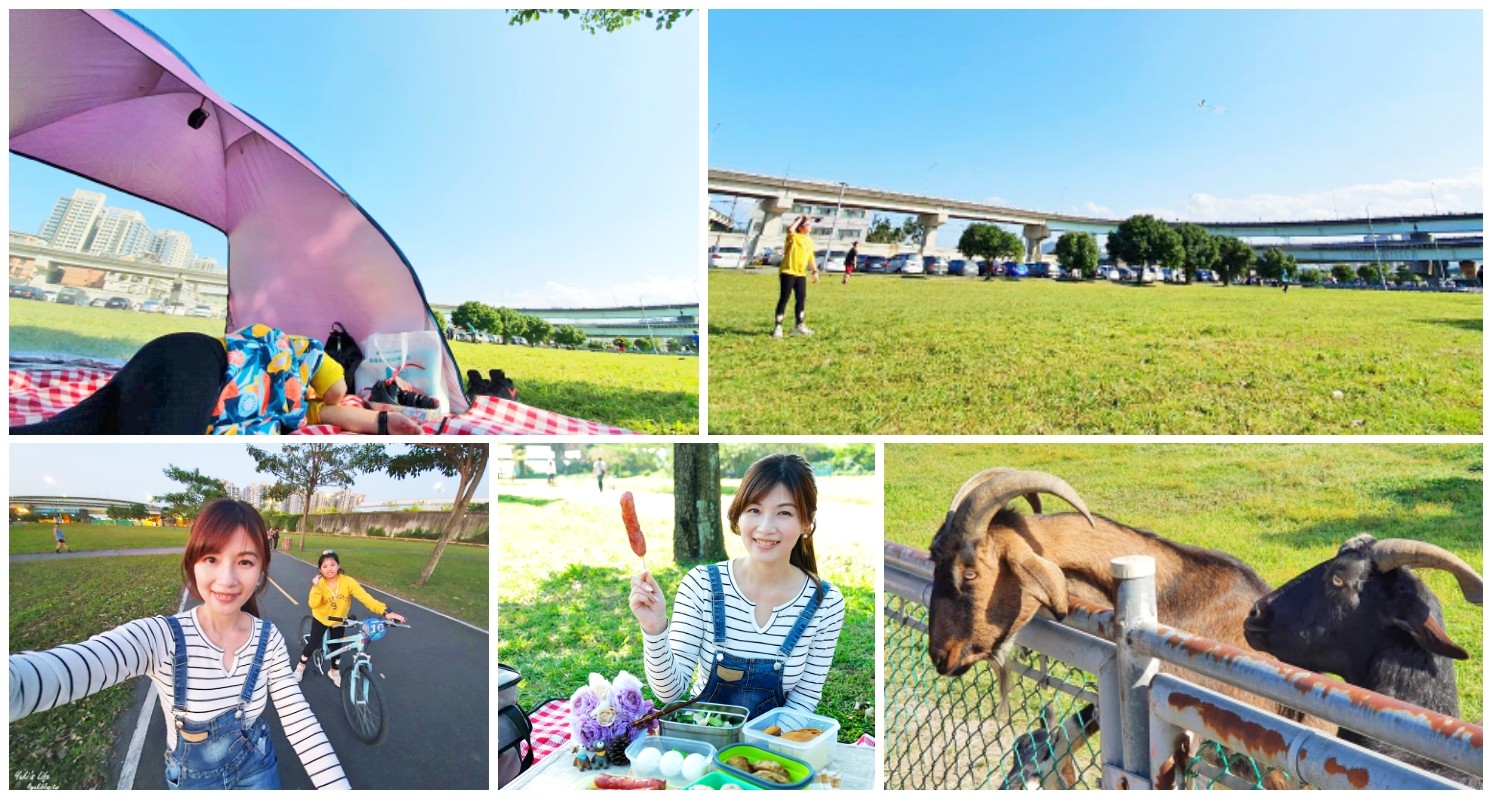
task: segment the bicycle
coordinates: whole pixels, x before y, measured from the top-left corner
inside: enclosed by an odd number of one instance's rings
[[[341,638],[325,638],[317,649],[313,650],[311,661],[318,674],[326,674],[325,663],[350,652],[352,665],[347,664],[348,659],[343,658],[341,697],[344,713],[356,737],[367,744],[378,744],[387,735],[388,717],[372,669],[371,655],[366,652],[368,643],[382,638],[389,627],[412,627],[379,618],[360,620],[350,615],[343,620],[343,625],[352,629],[352,634]],[[304,644],[309,641],[313,617],[306,615],[300,623],[300,641]]]

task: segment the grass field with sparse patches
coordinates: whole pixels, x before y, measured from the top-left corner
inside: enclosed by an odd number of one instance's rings
[[[1476,434],[1482,430],[1482,295],[1302,289],[1292,291],[1236,286],[1130,285],[941,277],[855,276],[846,287],[833,275],[808,288],[807,324],[817,335],[773,340],[769,334],[778,285],[775,273],[713,270],[709,282],[709,432],[736,434],[1261,434]]]
[[[92,550],[185,547],[189,530],[184,527],[154,527],[78,524],[64,523],[62,532],[70,550],[77,552]],[[14,554],[54,552],[55,546],[52,523],[24,523],[9,526],[9,553]]]
[[[650,434],[698,433],[699,358],[673,355],[635,355],[516,346],[454,342],[450,344],[465,381],[465,370],[476,369],[485,376],[489,369],[502,368],[517,384],[520,402],[542,409]],[[127,359],[144,344],[169,332],[192,331],[218,336],[223,333],[221,320],[170,316],[14,299],[9,301],[11,352],[46,351],[106,358]]]
[[[1342,542],[1359,533],[1427,541],[1451,551],[1483,572],[1483,458],[1480,446],[1347,444],[1319,445],[907,445],[891,443],[885,447],[885,531],[888,540],[926,549],[944,518],[951,497],[967,478],[988,467],[1005,466],[1051,472],[1069,482],[1093,512],[1180,542],[1221,550],[1242,559],[1275,588],[1311,567],[1334,556]],[[1464,601],[1453,577],[1440,570],[1417,570],[1441,600],[1449,636],[1471,654],[1471,659],[1455,662],[1463,719],[1480,720],[1483,706],[1483,609]],[[1049,499],[1052,513],[1068,510],[1064,502]]]

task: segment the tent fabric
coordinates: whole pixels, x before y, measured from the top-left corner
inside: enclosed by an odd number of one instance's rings
[[[10,427],[41,422],[75,405],[107,383],[116,370],[95,367],[52,367],[28,369],[13,365],[9,371]],[[510,435],[535,434],[581,436],[606,436],[631,435],[633,431],[554,413],[515,402],[487,396],[477,396],[468,410],[461,415],[449,417],[441,434]],[[330,425],[300,427],[294,435],[327,435],[348,433]],[[363,404],[357,398],[348,398],[344,404]]]
[[[282,137],[217,94],[170,46],[123,14],[114,11],[20,10],[10,12],[10,151],[182,212],[226,233],[229,247],[229,312],[225,331],[260,322],[302,335],[324,338],[334,322],[342,322],[358,340],[372,334],[438,329],[413,269],[387,235],[329,175]],[[454,414],[467,410],[459,369],[447,345],[443,376]],[[186,117],[200,105],[210,115],[201,129],[189,128]]]

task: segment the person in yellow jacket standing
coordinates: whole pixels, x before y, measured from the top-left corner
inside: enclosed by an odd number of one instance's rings
[[[806,293],[807,275],[811,271],[814,283],[818,282],[818,269],[814,260],[813,244],[808,234],[809,221],[807,216],[800,216],[787,235],[779,274],[780,292],[775,314],[775,323],[772,334],[773,338],[781,338],[783,334],[782,323],[789,295],[795,295],[796,333],[810,337],[813,332],[805,326]]]
[[[373,613],[403,625],[405,618],[371,596],[357,581],[341,572],[339,559],[335,551],[325,550],[318,561],[319,574],[314,578],[308,601],[308,607],[313,619],[312,629],[295,670],[295,678],[301,681],[309,656],[322,645],[324,637],[340,638],[344,636],[342,624],[351,610],[352,599],[356,598]],[[328,675],[334,685],[340,687],[339,657],[333,659]]]

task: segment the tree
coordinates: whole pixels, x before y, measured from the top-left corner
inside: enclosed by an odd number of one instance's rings
[[[1221,253],[1219,237],[1214,236],[1199,225],[1188,223],[1176,229],[1181,240],[1183,251],[1182,266],[1187,284],[1192,281],[1198,270],[1211,270],[1216,269]]]
[[[651,352],[651,342],[645,338],[640,337],[631,342],[634,348],[642,352]]]
[[[492,331],[503,337],[504,342],[509,342],[512,336],[522,336],[521,328],[523,315],[506,307],[495,308],[496,320],[495,325]]]
[[[492,332],[496,326],[497,320],[496,310],[478,301],[467,301],[459,306],[452,312],[451,321],[457,326],[472,331],[479,331]]]
[[[1218,270],[1222,277],[1225,286],[1233,282],[1239,277],[1246,277],[1249,270],[1253,267],[1255,256],[1253,249],[1246,243],[1235,237],[1223,237],[1220,243],[1220,257],[1218,263]]]
[[[406,478],[433,471],[449,477],[459,476],[459,482],[451,513],[443,524],[439,537],[415,586],[424,586],[433,574],[448,543],[454,534],[461,516],[467,509],[484,473],[488,461],[489,449],[486,444],[422,444],[411,446],[407,453],[387,458],[383,465],[388,475],[395,478]]]
[[[1302,269],[1299,273],[1299,279],[1302,286],[1319,286],[1322,282],[1322,275],[1320,269]]]
[[[1283,281],[1292,278],[1297,270],[1296,259],[1278,248],[1271,247],[1265,253],[1258,266],[1259,275],[1265,279],[1276,281]]]
[[[719,445],[711,443],[681,443],[673,445],[675,518],[673,537],[675,562],[682,565],[715,562],[726,558],[722,524],[720,482],[721,477]]]
[[[251,445],[245,449],[257,463],[256,471],[276,477],[276,483],[265,493],[269,499],[281,500],[294,496],[302,497],[299,549],[304,550],[305,538],[314,495],[319,488],[330,486],[351,486],[357,474],[376,469],[385,457],[382,445],[350,445],[311,444],[307,445],[284,445],[279,453],[271,453]]]
[[[902,229],[891,225],[889,218],[879,216],[875,216],[865,236],[865,241],[869,243],[888,244],[896,244],[901,242],[903,237]]]
[[[1340,284],[1350,283],[1353,279],[1355,274],[1350,265],[1343,263],[1335,263],[1330,269],[1331,274],[1336,282]]]
[[[1395,276],[1396,282],[1400,285],[1404,285],[1416,282],[1420,278],[1407,263],[1400,263],[1395,271]]]
[[[1378,283],[1382,284],[1384,280],[1384,274],[1381,266],[1374,264],[1365,264],[1358,267],[1356,273],[1365,283],[1370,284]]]
[[[188,471],[169,464],[164,471],[167,478],[183,485],[182,491],[165,494],[156,499],[163,505],[163,515],[177,516],[190,518],[195,517],[202,507],[210,500],[228,496],[223,481],[203,474],[195,469]]]
[[[919,246],[923,244],[927,231],[926,227],[918,217],[908,217],[903,223],[901,230],[903,241]]]
[[[1148,267],[1152,265],[1179,266],[1183,263],[1185,253],[1180,235],[1162,221],[1150,215],[1134,215],[1120,223],[1117,229],[1108,235],[1107,248],[1110,254],[1132,266],[1137,265]]]
[[[555,327],[554,340],[559,345],[574,347],[579,347],[585,344],[587,338],[584,332],[577,327],[565,325]]]
[[[1020,239],[1014,234],[995,225],[980,223],[972,223],[962,233],[957,247],[960,252],[969,258],[985,258],[992,262],[1019,257],[1024,248]],[[992,268],[989,274],[993,275]]]
[[[432,312],[437,325],[437,329],[443,333],[450,326],[446,317],[441,311],[433,310]]]
[[[528,315],[521,315],[525,323],[522,335],[532,345],[540,344],[548,341],[553,337],[554,327],[552,323],[536,316]]]
[[[694,9],[595,9],[591,10],[567,9],[528,9],[515,11],[508,22],[510,26],[537,22],[544,14],[557,14],[566,21],[573,15],[577,16],[583,29],[593,35],[598,32],[614,32],[642,19],[655,21],[655,30],[671,29],[677,21],[692,14]]]
[[[1060,237],[1055,247],[1055,254],[1064,270],[1079,269],[1084,278],[1094,278],[1099,260],[1099,252],[1095,236],[1085,232],[1067,232]]]

